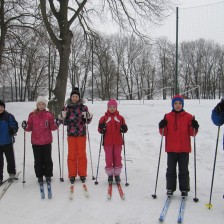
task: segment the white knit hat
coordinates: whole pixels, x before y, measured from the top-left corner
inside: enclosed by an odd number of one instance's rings
[[[42,96],[38,96],[36,103],[36,105],[41,102],[45,104],[47,108],[48,101]]]

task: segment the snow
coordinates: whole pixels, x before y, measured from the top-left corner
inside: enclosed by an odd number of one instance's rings
[[[166,157],[163,143],[157,191],[157,200],[151,197],[155,190],[155,184],[161,138],[158,129],[158,123],[171,109],[171,100],[155,100],[151,101],[125,101],[119,102],[118,111],[125,117],[129,130],[125,135],[127,175],[129,186],[125,187],[125,171],[124,167],[121,175],[123,190],[126,196],[124,200],[120,199],[116,185],[113,186],[113,195],[111,200],[107,200],[107,177],[104,170],[105,162],[103,147],[101,153],[98,179],[99,184],[95,186],[92,176],[88,142],[87,141],[88,169],[87,185],[90,195],[88,199],[84,197],[81,181],[75,181],[75,194],[73,200],[69,200],[69,181],[67,177],[67,167],[66,163],[67,151],[67,142],[65,137],[64,170],[64,182],[60,182],[58,155],[57,131],[54,132],[54,138],[52,154],[54,165],[54,176],[52,182],[53,199],[40,199],[39,186],[33,170],[33,155],[30,140],[30,133],[26,133],[25,184],[22,183],[24,173],[20,174],[19,180],[12,184],[0,202],[0,217],[1,223],[33,224],[60,224],[74,223],[83,224],[149,224],[159,223],[158,219],[164,203],[166,195],[165,183]],[[189,166],[191,181],[191,190],[187,199],[184,217],[184,223],[195,224],[201,222],[205,224],[216,223],[222,223],[224,208],[223,194],[224,190],[223,183],[224,179],[223,175],[224,165],[223,161],[222,130],[220,134],[216,165],[212,199],[213,208],[209,210],[205,205],[209,200],[218,127],[211,122],[211,110],[220,100],[185,100],[185,110],[195,116],[200,125],[199,133],[196,138],[197,172],[197,196],[200,202],[196,203],[192,200],[195,196],[194,186],[195,181],[194,174],[194,153],[191,153]],[[99,118],[103,115],[106,109],[106,102],[96,102],[85,102],[89,109],[95,115],[89,127],[90,140],[94,177],[96,173],[100,144],[100,135],[97,131]],[[21,123],[35,107],[35,102],[27,102],[23,103],[6,103],[6,109],[15,115],[21,128]],[[16,157],[17,171],[23,171],[24,142],[24,133],[22,128],[19,129],[14,147]],[[166,218],[165,223],[176,223],[180,201],[180,193],[177,189],[170,205]],[[60,131],[60,145],[62,151],[62,125]],[[6,166],[4,174],[7,178]],[[192,149],[194,139],[192,137]]]

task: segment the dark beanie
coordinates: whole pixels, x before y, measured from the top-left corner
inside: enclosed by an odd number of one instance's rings
[[[71,93],[70,96],[71,99],[72,95],[76,94],[77,96],[78,94],[80,100],[80,95],[79,88],[78,87],[74,87],[74,88]]]
[[[172,107],[174,110],[174,104],[176,101],[180,101],[182,104],[182,110],[184,107],[184,100],[182,96],[180,95],[175,95],[172,100]]]
[[[1,99],[0,101],[0,106],[3,106],[5,109],[5,104]]]

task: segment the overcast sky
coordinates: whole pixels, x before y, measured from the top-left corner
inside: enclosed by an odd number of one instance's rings
[[[179,8],[179,43],[183,40],[193,40],[201,38],[207,39],[211,39],[221,44],[224,44],[224,0],[179,0],[179,4],[175,6]],[[151,34],[154,36],[166,36],[173,42],[175,42],[176,36],[176,11],[171,16],[164,21],[164,25],[159,27],[154,28]]]
[[[158,37],[165,36],[170,40],[175,43],[176,37],[176,15],[175,8],[179,6],[179,42],[186,40],[195,40],[201,38],[212,40],[221,44],[224,44],[224,0],[176,0],[176,4],[174,6],[174,12],[164,20],[163,25],[159,26],[149,26],[146,22],[146,27],[144,28],[141,27],[140,30],[145,34],[150,37]],[[118,32],[119,28],[115,28],[117,23],[110,21],[109,20],[106,24],[100,23],[96,30],[100,31],[100,32],[109,34],[113,33]],[[175,2],[175,0],[172,1]]]

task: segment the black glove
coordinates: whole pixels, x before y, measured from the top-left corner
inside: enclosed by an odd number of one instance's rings
[[[165,128],[166,127],[168,122],[166,121],[168,120],[164,119],[160,121],[159,124],[159,128]]]
[[[224,112],[224,99],[223,99],[216,105],[215,110],[219,113]]]
[[[198,130],[199,126],[198,122],[194,119],[193,118],[191,125],[195,130]]]
[[[54,120],[56,125],[59,126],[60,126],[61,122],[62,121],[58,118],[57,118]]]
[[[127,125],[126,124],[122,124],[120,128],[120,130],[122,133],[126,133],[127,131]]]
[[[9,133],[11,136],[15,135],[15,129],[13,127],[9,127]]]
[[[106,124],[104,123],[100,123],[98,127],[99,127],[101,134],[105,133],[106,129]]]
[[[26,129],[27,125],[27,123],[24,119],[24,121],[22,121],[22,128],[25,129]]]

